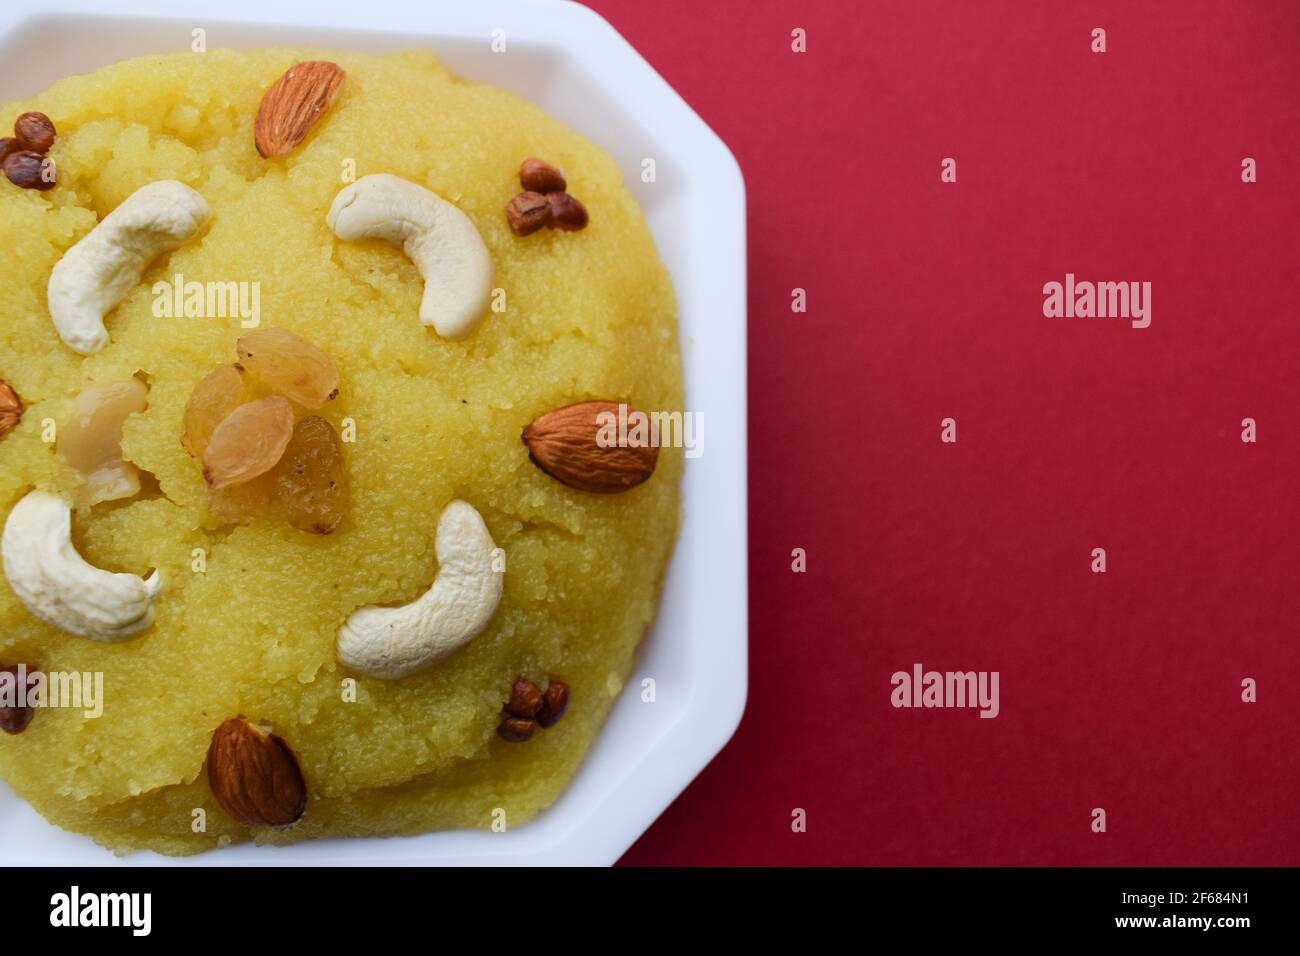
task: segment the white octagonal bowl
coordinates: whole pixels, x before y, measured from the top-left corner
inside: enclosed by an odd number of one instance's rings
[[[179,860],[141,852],[119,859],[84,837],[58,830],[0,784],[0,861],[7,865],[145,863],[241,865],[430,864],[612,864],[727,742],[742,716],[747,684],[745,201],[740,169],[723,143],[608,23],[586,8],[557,0],[431,4],[398,0],[261,2],[225,0],[219,18],[195,0],[42,0],[38,5],[5,4],[0,11],[0,101],[32,95],[62,76],[88,71],[129,56],[189,49],[194,28],[204,29],[208,48],[302,45],[373,52],[426,46],[462,76],[511,89],[597,142],[616,158],[645,213],[673,280],[679,306],[688,409],[704,418],[703,454],[687,462],[684,481],[684,524],[667,577],[658,620],[644,643],[632,677],[582,768],[557,803],[533,822],[507,832],[455,831],[400,838],[319,840],[287,847],[240,845]],[[656,182],[643,183],[640,174],[644,158],[656,160]],[[640,689],[644,678],[655,680],[656,701],[643,704]],[[505,53],[492,52],[495,32],[504,31]]]

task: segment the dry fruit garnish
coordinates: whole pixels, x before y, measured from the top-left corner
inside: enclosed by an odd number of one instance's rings
[[[506,205],[506,215],[509,226],[516,235],[525,236],[537,231],[543,226],[569,231],[585,229],[589,219],[587,211],[581,203],[567,192],[567,182],[560,169],[538,158],[532,157],[524,160],[519,171],[519,180],[523,190]]]
[[[242,716],[227,720],[214,731],[208,753],[207,773],[211,790],[218,803],[236,821],[252,827],[277,827],[292,824],[302,816],[306,808],[307,788],[297,759],[283,739],[247,721]]]
[[[0,378],[0,439],[17,427],[21,420],[24,409],[21,399],[14,389],[4,380]]]
[[[315,534],[329,534],[338,528],[347,511],[349,497],[347,476],[341,443],[331,423],[319,416],[308,416],[294,426],[291,439],[275,471],[275,493],[286,509],[290,524],[300,530]]]
[[[53,145],[56,134],[54,125],[48,116],[39,112],[32,111],[21,114],[14,123],[15,136],[23,149],[43,154]]]
[[[153,616],[152,606],[163,586],[161,573],[156,567],[146,579],[129,573],[116,573],[91,565],[79,554],[72,541],[71,505],[63,496],[38,489],[29,492],[9,511],[0,540],[5,578],[11,590],[34,616],[73,635],[110,644],[126,640],[150,627]]]
[[[555,725],[564,714],[568,707],[570,692],[568,684],[551,678],[544,693],[533,681],[521,676],[512,685],[510,697],[503,708],[502,717],[497,730],[498,735],[510,742],[516,743],[528,741],[539,728],[549,728]]]
[[[248,333],[237,340],[237,350],[241,365],[270,389],[307,408],[317,409],[338,395],[339,373],[331,358],[324,351],[287,329],[269,328]]]
[[[331,358],[315,345],[285,329],[267,329],[249,333],[237,341],[240,363],[215,368],[197,384],[186,405],[181,443],[191,455],[202,460],[209,491],[209,511],[219,522],[247,524],[263,514],[277,497],[284,506],[290,524],[299,529],[314,534],[331,534],[344,519],[349,503],[348,479],[341,444],[333,424],[318,416],[309,416],[294,424],[293,402],[309,408],[321,406],[338,395],[339,374]],[[274,394],[247,401],[253,383]]]
[[[31,722],[35,712],[33,707],[25,702],[25,694],[20,695],[18,684],[20,677],[24,677],[29,689],[35,681],[34,669],[26,665],[14,665],[0,668],[0,730],[10,734],[20,734]],[[20,698],[24,699],[23,703],[19,703]]]
[[[434,538],[438,571],[430,588],[413,601],[397,606],[366,605],[353,612],[339,629],[336,642],[337,659],[347,667],[370,676],[392,679],[411,675],[452,654],[482,633],[491,621],[503,593],[504,565],[498,564],[500,554],[479,511],[463,500],[452,500],[442,510]]]
[[[47,191],[55,185],[56,176],[52,164],[47,170],[45,158],[33,151],[21,150],[10,154],[3,160],[3,170],[9,181],[20,188]]]
[[[85,481],[78,494],[79,503],[88,506],[101,502],[131,497],[140,490],[139,468],[122,458],[121,443],[123,425],[128,415],[145,410],[148,387],[138,379],[132,378],[125,381],[87,388],[74,399],[68,421],[59,428],[56,449]]]
[[[507,218],[511,229],[516,235],[525,236],[537,231],[550,223],[553,215],[552,207],[546,196],[537,192],[525,191],[514,197],[506,207]]]
[[[64,344],[84,355],[99,351],[110,341],[103,319],[141,279],[150,261],[194,238],[211,218],[211,209],[201,195],[183,183],[173,180],[159,180],[140,187],[63,254],[52,270],[47,288],[47,302],[52,322]]]
[[[302,142],[319,119],[329,109],[346,74],[338,65],[327,61],[304,61],[290,68],[264,93],[254,125],[255,144],[260,155],[266,158],[282,155],[291,151]]]
[[[505,706],[505,710],[512,716],[519,718],[530,719],[536,717],[543,704],[543,694],[535,683],[523,677],[518,677],[512,687],[511,695]]]
[[[507,741],[515,743],[524,742],[530,739],[539,727],[536,720],[511,717],[507,716],[502,719],[497,730],[498,735]]]
[[[440,336],[456,341],[470,334],[486,316],[493,287],[493,260],[473,221],[459,208],[423,186],[387,173],[366,175],[340,190],[333,200],[325,221],[334,234],[346,241],[380,240],[398,245],[419,271],[424,284],[419,313],[420,323],[433,326]]]
[[[519,178],[523,190],[544,194],[555,192],[564,192],[567,188],[567,183],[561,170],[551,164],[536,158],[528,158],[520,165]]]
[[[248,524],[265,513],[273,500],[276,485],[274,469],[247,481],[217,489],[209,489],[208,502],[209,512],[221,523]]]
[[[570,689],[566,683],[555,680],[551,680],[543,697],[542,707],[537,717],[538,722],[542,728],[550,728],[558,722],[567,710],[570,694]]]
[[[659,449],[656,443],[602,446],[598,440],[601,427],[599,416],[607,414],[619,415],[619,403],[605,401],[589,401],[562,407],[539,417],[524,429],[522,436],[533,462],[547,474],[566,485],[582,491],[605,494],[625,491],[647,481],[655,471]]]
[[[219,490],[248,481],[270,471],[279,461],[292,436],[294,421],[292,406],[288,400],[280,396],[268,396],[238,406],[220,422],[212,434],[203,457],[204,477],[211,489]]]
[[[184,430],[180,441],[192,457],[202,459],[213,431],[241,402],[244,386],[242,370],[238,365],[226,365],[214,369],[197,384],[187,403],[184,414]]]
[[[45,154],[53,144],[56,136],[55,127],[47,115],[37,112],[25,112],[18,117],[14,125],[15,137],[0,139],[0,160],[5,175],[13,184],[23,188],[45,191],[51,189],[56,183],[56,171],[52,161],[47,163]]]
[[[588,213],[584,206],[576,199],[565,192],[553,192],[545,195],[552,212],[550,226],[566,231],[576,231],[585,228],[588,223]]]

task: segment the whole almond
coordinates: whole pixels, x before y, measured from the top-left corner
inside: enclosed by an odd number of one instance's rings
[[[261,102],[254,126],[255,143],[260,155],[267,158],[288,153],[299,145],[322,115],[330,106],[347,73],[335,64],[327,61],[304,61],[290,68],[268,89]]]
[[[24,410],[23,403],[13,388],[1,378],[0,381],[0,439],[16,428],[20,421]]]
[[[288,825],[298,820],[305,810],[307,790],[297,759],[281,738],[238,717],[227,720],[214,731],[208,754],[208,778],[213,795],[224,810],[236,821],[252,827],[275,827]]]
[[[642,483],[651,477],[656,466],[659,448],[653,443],[639,445],[608,443],[604,446],[597,440],[603,428],[608,428],[611,421],[617,429],[619,404],[607,401],[589,401],[562,407],[541,416],[524,429],[522,436],[533,462],[547,474],[566,485],[582,491],[607,494],[625,491]],[[629,419],[635,411],[628,406],[626,410]]]

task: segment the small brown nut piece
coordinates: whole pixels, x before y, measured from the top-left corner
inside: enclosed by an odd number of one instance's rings
[[[54,125],[48,116],[39,112],[25,112],[18,117],[14,125],[15,134],[22,148],[43,154],[53,145],[56,133]]]
[[[550,205],[552,214],[549,226],[566,231],[577,231],[586,227],[589,219],[587,211],[579,201],[565,192],[550,192],[546,197]]]
[[[17,427],[21,419],[24,409],[21,399],[12,387],[2,379],[0,379],[0,439]]]
[[[3,170],[7,178],[15,185],[21,188],[47,191],[55,185],[55,176],[53,164],[49,166],[50,173],[46,175],[44,171],[47,160],[38,153],[28,150],[21,150],[8,155],[3,162]]]
[[[546,196],[536,192],[524,191],[515,196],[506,206],[506,215],[511,229],[517,236],[526,236],[549,224],[552,216],[552,207]]]
[[[551,680],[543,697],[542,707],[536,718],[539,725],[544,728],[549,728],[555,725],[565,713],[569,704],[570,690],[566,683],[556,680]]]
[[[543,696],[539,687],[531,681],[520,676],[513,684],[509,701],[505,705],[506,712],[513,717],[528,719],[536,717],[543,704]]]
[[[213,795],[224,810],[239,823],[254,827],[272,827],[285,826],[298,820],[305,810],[307,790],[297,759],[283,740],[248,722],[242,716],[227,720],[214,731],[208,754],[208,778]]]
[[[521,165],[519,172],[520,184],[524,190],[544,194],[555,192],[564,192],[567,188],[567,183],[561,171],[555,166],[537,158],[527,158]]]
[[[499,736],[508,741],[517,743],[529,740],[538,728],[537,720],[512,717],[504,717],[500,723],[497,731]]]
[[[254,141],[259,154],[265,158],[286,154],[301,144],[315,124],[330,107],[347,73],[337,65],[328,61],[305,61],[292,66],[268,89],[261,102],[254,126]]]
[[[18,682],[21,676],[25,676],[29,688],[33,682],[33,669],[26,665],[14,665],[0,669],[0,729],[10,734],[20,734],[30,723],[34,715],[34,708],[27,704],[11,706],[2,702],[8,699],[18,700]],[[23,672],[20,676],[20,666]]]
[[[4,137],[0,139],[0,163],[14,152],[18,151],[22,148],[16,137]]]

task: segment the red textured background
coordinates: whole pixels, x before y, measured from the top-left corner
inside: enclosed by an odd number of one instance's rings
[[[1300,864],[1299,605],[1300,274],[1300,2],[1269,2],[738,2],[592,0],[733,149],[746,174],[749,208],[751,685],[748,712],[733,742],[624,858],[634,864]],[[973,711],[891,709],[889,675],[919,661],[938,670],[1000,670],[1002,715],[981,721]],[[1153,325],[1140,331],[1117,319],[1045,319],[1041,286],[1070,270],[1082,279],[1152,281]],[[958,444],[939,443],[942,417],[958,419]],[[790,313],[791,288],[808,289],[808,314]],[[1107,548],[1109,573],[1089,573],[1092,548]],[[1240,442],[1240,420],[1258,419],[1259,444]],[[958,159],[957,184],[939,182],[942,157]],[[1240,680],[1258,680],[1259,703],[1241,703]],[[791,573],[791,548],[807,548],[808,573]],[[1090,53],[1090,30],[1107,29],[1108,53]],[[807,29],[808,53],[790,52],[791,28]],[[1091,833],[1091,808],[1107,809],[1108,833]],[[1259,182],[1241,183],[1240,161],[1256,158]],[[807,809],[807,833],[790,832],[793,807]]]

